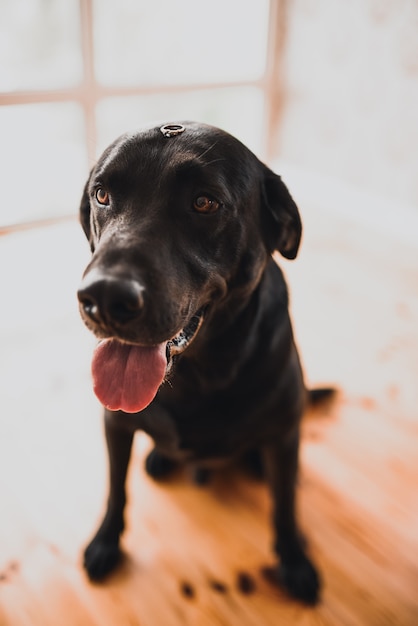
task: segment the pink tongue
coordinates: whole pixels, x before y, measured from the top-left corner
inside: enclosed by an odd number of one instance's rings
[[[142,410],[152,402],[164,378],[167,364],[165,343],[149,348],[125,344],[113,339],[101,341],[94,352],[92,364],[93,383],[95,394],[103,405],[110,410],[122,410],[128,413],[134,413]]]

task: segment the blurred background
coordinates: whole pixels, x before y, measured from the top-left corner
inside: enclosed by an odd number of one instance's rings
[[[282,160],[314,174],[327,176],[406,205],[418,206],[418,80],[418,10],[416,0],[282,0],[213,0],[210,4],[197,0],[119,0],[0,0],[0,165],[3,176],[0,227],[74,213],[88,166],[109,142],[125,131],[159,119],[194,119],[216,124],[238,136],[262,158]],[[15,191],[25,186],[25,202]]]
[[[101,409],[91,391],[90,358],[94,340],[79,318],[75,293],[90,252],[76,217],[87,172],[101,151],[120,134],[153,122],[192,119],[217,125],[237,136],[284,178],[299,206],[304,224],[304,244],[295,263],[279,260],[289,280],[295,330],[309,384],[336,383],[342,394],[328,426],[307,425],[303,447],[302,509],[314,520],[308,533],[323,569],[327,588],[321,624],[412,625],[418,623],[417,586],[418,471],[416,450],[418,429],[418,2],[411,0],[0,0],[0,392],[2,401],[0,419],[0,625],[138,623],[118,613],[118,603],[105,605],[99,591],[85,590],[78,552],[97,522],[104,501],[106,468],[101,427]],[[188,564],[197,559],[196,572],[200,572],[199,552],[205,544],[227,580],[234,562],[235,536],[224,535],[219,546],[203,533],[204,524],[170,526],[173,543],[164,547],[169,557],[159,558],[165,530],[154,523],[160,506],[167,523],[177,514],[177,501],[189,497],[195,504],[195,492],[184,485],[161,492],[143,476],[134,485],[142,507],[134,530],[127,534],[132,550],[148,567],[135,569],[137,579],[149,572],[157,585],[165,583],[164,571],[181,569],[181,558],[174,550],[175,566],[168,563],[174,544],[181,546]],[[245,510],[237,500],[227,513],[215,490],[194,505],[196,516],[230,516],[233,528],[240,509],[239,563],[257,563],[268,554],[268,502],[258,490],[242,500],[260,516],[245,523]],[[267,593],[261,597],[267,617],[261,622],[238,603],[223,624],[276,624],[277,602]],[[65,598],[83,597],[98,619],[64,618]],[[152,612],[160,605],[151,595],[140,600],[151,615],[142,624],[172,624]],[[219,624],[198,619],[175,600],[179,624]],[[38,599],[48,597],[58,611],[49,622]],[[140,438],[135,454],[139,468],[149,442]],[[136,597],[126,580],[126,607]],[[218,602],[214,615],[227,609]]]

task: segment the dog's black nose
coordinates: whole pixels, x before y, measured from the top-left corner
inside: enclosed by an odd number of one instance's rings
[[[124,325],[138,317],[141,313],[144,305],[143,298],[143,287],[135,280],[123,278],[104,276],[91,276],[87,275],[84,279],[78,291],[78,298],[83,312],[93,321],[98,324],[102,323],[111,324]]]

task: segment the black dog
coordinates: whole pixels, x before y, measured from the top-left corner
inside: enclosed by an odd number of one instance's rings
[[[134,432],[141,428],[153,438],[155,447],[146,460],[146,469],[153,477],[162,477],[178,463],[193,463],[202,481],[212,464],[227,461],[260,450],[274,497],[275,550],[280,558],[279,578],[293,596],[311,604],[318,600],[319,576],[306,554],[295,515],[295,484],[297,475],[300,420],[310,396],[305,387],[288,312],[288,295],[283,275],[271,256],[276,249],[287,259],[295,259],[302,234],[299,212],[282,180],[256,158],[243,144],[223,131],[206,125],[187,122],[156,127],[122,136],[107,149],[91,172],[81,203],[81,221],[93,252],[78,294],[83,320],[101,341],[95,353],[92,366],[95,391],[105,408],[105,426],[110,465],[110,491],[106,515],[97,533],[85,552],[85,567],[91,579],[101,579],[115,567],[120,556],[119,539],[124,527],[125,481]]]

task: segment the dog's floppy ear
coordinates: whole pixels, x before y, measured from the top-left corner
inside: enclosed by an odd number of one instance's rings
[[[91,235],[90,216],[90,202],[88,192],[88,188],[91,175],[91,171],[89,177],[84,187],[79,210],[79,216],[80,222],[86,236],[89,241],[92,252],[93,250],[93,244]]]
[[[272,170],[263,165],[262,196],[262,217],[267,245],[271,252],[278,250],[286,259],[294,259],[297,255],[302,233],[302,225],[298,209],[287,188],[279,176],[275,174]]]

